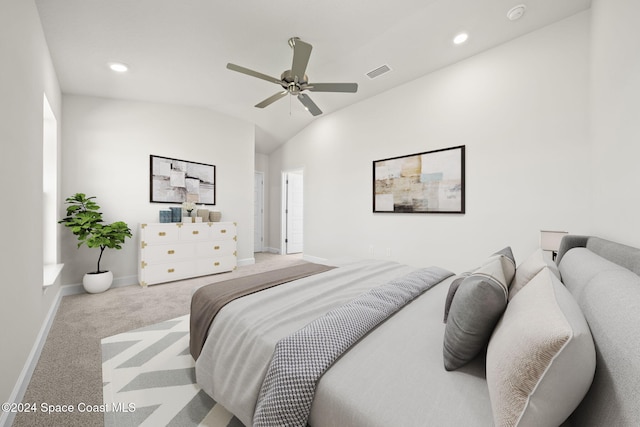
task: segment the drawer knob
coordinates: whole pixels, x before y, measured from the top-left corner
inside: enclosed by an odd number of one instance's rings
[[[221,233],[225,233],[228,231],[225,229],[221,229],[220,231]]]
[[[173,273],[175,270],[172,268],[167,270],[169,274],[170,273]]]
[[[214,262],[214,266],[219,266],[220,264],[220,262]]]
[[[170,255],[174,254],[176,252],[173,250],[169,250],[166,252]]]
[[[161,236],[166,236],[166,232],[159,232],[158,235]]]
[[[198,230],[194,230],[193,232],[192,230],[192,234],[196,235],[200,233],[199,232]]]
[[[220,246],[216,246],[218,245],[214,246],[214,250],[219,250],[220,248]]]

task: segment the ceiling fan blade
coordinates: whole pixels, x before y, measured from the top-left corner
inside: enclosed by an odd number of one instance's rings
[[[259,108],[263,108],[269,105],[287,95],[288,93],[287,91],[283,91],[275,94],[255,105],[255,107]]]
[[[239,72],[244,74],[262,79],[271,82],[281,85],[281,80],[277,78],[266,75],[249,69],[241,66],[230,63],[228,63],[227,66],[228,69]]]
[[[298,97],[299,100],[312,115],[315,116],[322,114],[322,112],[316,104],[305,94],[299,94]]]
[[[357,83],[309,83],[306,88],[307,90],[315,92],[342,92],[353,93],[357,92],[358,87]]]
[[[294,52],[291,72],[294,77],[298,77],[298,81],[302,81],[304,77],[310,56],[312,49],[312,45],[311,45],[298,39],[293,40],[293,50]]]

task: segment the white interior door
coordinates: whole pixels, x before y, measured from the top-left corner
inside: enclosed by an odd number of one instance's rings
[[[286,248],[285,253],[290,254],[303,252],[303,175],[301,170],[296,172],[290,172],[285,175],[286,195],[285,213],[286,219],[285,246]]]
[[[264,176],[263,172],[255,172],[254,191],[254,252],[262,252],[264,247]]]

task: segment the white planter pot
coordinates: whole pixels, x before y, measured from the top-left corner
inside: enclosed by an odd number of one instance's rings
[[[111,271],[100,273],[88,273],[84,275],[83,280],[83,286],[86,292],[91,293],[100,293],[105,291],[109,289],[112,283],[113,279],[113,275]]]

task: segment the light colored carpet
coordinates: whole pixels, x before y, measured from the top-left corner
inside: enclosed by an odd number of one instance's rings
[[[195,382],[195,373],[194,362],[189,351],[189,314],[181,317],[102,339],[103,375],[103,390],[106,427],[134,426],[147,427],[165,426],[186,427],[244,427],[240,421],[206,394]]]
[[[82,294],[63,297],[38,363],[22,402],[34,402],[38,405],[45,403],[52,405],[103,405],[101,339],[179,317],[189,313],[192,290],[209,283],[297,264],[304,263],[300,256],[284,256],[269,254],[256,254],[256,264],[240,267],[233,272],[146,287],[135,285],[111,289],[101,294]],[[66,426],[100,427],[104,425],[104,415],[100,412],[67,412],[48,414],[39,412],[17,414],[13,427]]]

